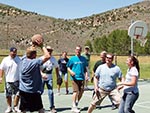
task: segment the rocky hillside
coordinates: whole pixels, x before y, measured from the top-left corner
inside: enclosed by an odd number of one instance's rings
[[[64,50],[66,50],[70,52],[74,52],[74,47],[79,44],[83,46],[85,44],[86,40],[94,40],[94,39],[103,35],[107,35],[111,32],[116,29],[123,29],[127,30],[131,23],[131,21],[142,20],[146,22],[148,26],[149,32],[150,30],[150,1],[145,1],[125,7],[118,9],[111,10],[106,12],[94,15],[87,17],[69,20],[59,19],[54,18],[41,15],[37,14],[38,13],[24,11],[7,5],[1,4],[0,5],[0,48],[2,49],[6,49],[10,47],[11,46],[16,46],[20,49],[24,49],[25,47],[30,45],[30,39],[32,35],[38,33],[43,35],[45,40],[46,45],[50,45],[55,48],[55,52],[60,52]]]

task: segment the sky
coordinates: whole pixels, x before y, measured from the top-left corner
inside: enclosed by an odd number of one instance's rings
[[[48,16],[56,18],[69,19],[81,18],[83,17],[90,16],[94,14],[97,14],[114,9],[120,8],[123,7],[137,3],[142,1],[144,0],[0,0],[0,4],[1,3],[16,7],[17,8],[28,11],[35,12],[39,14]]]

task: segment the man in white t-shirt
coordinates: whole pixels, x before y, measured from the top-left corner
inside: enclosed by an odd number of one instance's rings
[[[5,74],[5,86],[6,98],[8,107],[7,108],[5,112],[6,113],[12,112],[12,111],[16,112],[20,112],[19,108],[18,110],[19,94],[19,76],[18,72],[19,73],[18,69],[20,61],[21,61],[19,57],[17,55],[17,49],[15,47],[11,47],[10,50],[10,54],[2,60],[0,67],[0,83],[2,83],[3,74]],[[12,107],[12,96],[15,95],[14,97],[13,108]]]
[[[47,48],[47,50],[51,56],[49,60],[44,63],[41,67],[42,82],[43,86],[42,84],[43,88],[42,87],[44,93],[44,88],[45,84],[47,86],[49,99],[50,106],[49,106],[52,113],[56,113],[57,111],[55,110],[54,99],[53,84],[53,77],[52,72],[54,67],[56,71],[56,73],[57,81],[60,77],[59,76],[59,66],[57,60],[51,55],[53,51],[53,49],[49,46],[45,47]]]

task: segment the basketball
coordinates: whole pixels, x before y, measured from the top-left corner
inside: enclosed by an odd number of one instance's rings
[[[43,45],[44,40],[42,36],[43,35],[38,34],[34,35],[32,38],[31,36],[32,45],[35,46],[39,46]]]

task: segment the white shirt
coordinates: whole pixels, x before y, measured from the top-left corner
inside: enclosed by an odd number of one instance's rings
[[[125,82],[131,82],[132,76],[136,76],[137,79],[138,79],[139,74],[137,69],[135,68],[137,67],[132,67],[132,68],[127,70],[126,78]],[[135,93],[139,92],[138,91],[138,85],[136,82],[135,86],[125,86],[124,88],[124,92],[132,92],[133,91]],[[137,80],[137,81],[138,81],[139,80]]]
[[[18,66],[21,60],[17,55],[15,58],[11,58],[11,56],[8,56],[4,58],[1,63],[0,68],[0,69],[4,71],[6,80],[6,82],[14,82],[19,80],[19,70]]]
[[[49,70],[53,70],[53,68],[58,68],[59,66],[57,60],[56,61],[55,57],[51,56],[49,60],[44,63],[41,68],[41,69],[44,68],[42,69],[46,68],[46,70],[51,71]],[[48,80],[52,79],[52,74],[46,74],[48,78],[46,79]]]

